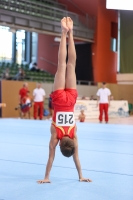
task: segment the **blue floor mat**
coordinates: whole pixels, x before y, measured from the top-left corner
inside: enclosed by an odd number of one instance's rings
[[[89,123],[77,123],[78,130],[79,154],[84,177],[92,179],[93,183],[82,183],[78,181],[78,175],[72,158],[66,158],[61,155],[59,146],[57,146],[56,154],[50,176],[51,184],[46,184],[40,185],[36,183],[36,180],[43,179],[48,156],[48,150],[50,135],[50,121],[19,120],[15,119],[1,119],[0,122],[0,200],[57,200],[103,200],[133,200],[133,126],[129,125],[93,124]]]

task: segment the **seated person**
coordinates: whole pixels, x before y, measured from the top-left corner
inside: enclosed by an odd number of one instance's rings
[[[54,81],[53,92],[51,95],[52,101],[54,108],[53,121],[50,128],[51,132],[51,138],[49,144],[49,155],[46,167],[44,179],[38,181],[39,184],[46,183],[50,183],[50,178],[49,180],[50,173],[54,159],[55,155],[56,147],[59,143],[61,152],[64,156],[68,157],[72,156],[79,176],[79,181],[86,182],[91,182],[91,180],[83,177],[80,163],[78,153],[78,141],[76,131],[77,133],[77,128],[75,123],[74,114],[74,106],[76,102],[77,97],[76,82],[75,68],[76,60],[76,54],[74,42],[73,37],[73,22],[70,17],[64,17],[61,21],[61,26],[62,30],[61,37],[61,41],[59,46],[58,59],[58,65],[57,70]],[[66,50],[66,46],[67,34],[68,36],[68,60],[66,64],[66,57],[67,53]]]
[[[84,122],[85,121],[85,117],[86,117],[84,113],[84,110],[81,110],[80,113],[79,118],[78,118],[80,122]]]
[[[32,62],[31,64],[30,62],[29,69],[29,70],[34,71],[39,71],[41,70],[37,67],[37,63],[36,62]]]
[[[14,80],[24,80],[25,76],[25,73],[23,69],[21,68],[19,68],[18,72],[14,78]]]
[[[95,95],[91,95],[90,100],[98,100],[93,96]]]
[[[33,62],[32,61],[29,65],[29,70],[31,70],[33,66]]]
[[[86,100],[86,97],[84,96],[83,95],[81,99],[83,100]]]
[[[7,67],[4,73],[3,71],[2,79],[9,80],[13,79],[12,78],[10,75],[9,67],[8,69]]]

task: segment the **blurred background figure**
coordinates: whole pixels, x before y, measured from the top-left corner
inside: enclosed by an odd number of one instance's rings
[[[86,100],[86,97],[84,96],[83,95],[81,99],[83,100]]]
[[[100,113],[99,118],[99,122],[102,123],[103,118],[103,114],[104,112],[105,122],[108,123],[108,108],[110,105],[110,99],[111,91],[106,87],[106,83],[104,82],[103,81],[102,86],[100,89],[98,89],[96,96],[97,94],[97,107],[99,103],[99,109]]]
[[[53,93],[52,91],[49,97],[48,102],[49,113],[49,117],[51,117],[52,119],[54,109],[53,108],[51,94]]]
[[[46,93],[45,92],[43,88],[41,88],[41,84],[39,82],[37,85],[37,88],[34,89],[33,92],[34,109],[34,119],[37,119],[38,114],[40,119],[41,121],[43,117],[44,107],[44,102]]]
[[[25,76],[25,73],[23,69],[21,68],[19,68],[18,73],[15,75],[14,80],[24,80]]]
[[[78,118],[80,122],[84,122],[85,121],[85,117],[86,117],[84,113],[84,110],[81,110],[80,113],[79,118]]]
[[[36,62],[31,62],[29,66],[29,70],[32,71],[40,71],[38,67]]]
[[[3,72],[2,79],[9,80],[13,79],[12,78],[10,75],[10,73],[9,68],[5,68],[7,69]]]
[[[114,96],[112,94],[110,97],[110,100],[114,100]]]
[[[90,100],[95,100],[97,99],[93,96],[95,95],[91,95]]]
[[[30,95],[30,91],[27,91],[26,95],[22,98],[22,105],[21,103],[22,107],[21,105],[22,118],[26,118],[27,113],[28,115],[29,120],[31,115],[30,114],[30,110],[32,106],[32,99]]]
[[[31,62],[29,65],[29,70],[31,70],[32,72],[33,67],[33,63],[35,62]]]
[[[28,84],[26,83],[24,83],[23,86],[19,91],[19,104],[21,108],[22,103],[22,99],[27,95],[28,89]],[[22,116],[21,109],[17,109],[19,110],[19,115],[21,119]]]

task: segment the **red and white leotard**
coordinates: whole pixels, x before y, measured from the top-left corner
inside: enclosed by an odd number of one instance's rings
[[[75,89],[60,89],[62,90],[57,90],[55,91],[51,94],[52,102],[54,109],[53,121],[52,123],[54,126],[56,130],[57,134],[57,138],[61,140],[63,136],[64,137],[67,136],[72,139],[74,138],[75,129],[75,125],[73,126],[57,126],[56,123],[56,116],[57,112],[74,112],[74,106],[76,102],[77,96],[77,90]]]

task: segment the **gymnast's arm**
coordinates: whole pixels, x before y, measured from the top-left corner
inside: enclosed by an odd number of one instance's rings
[[[84,178],[83,177],[82,173],[81,166],[78,154],[78,141],[76,133],[75,134],[74,142],[75,144],[75,152],[73,156],[73,159],[78,172],[79,177],[79,181],[84,182],[92,182],[92,180]]]
[[[45,183],[50,183],[49,177],[52,166],[54,160],[55,154],[55,150],[58,143],[58,141],[57,136],[55,132],[54,131],[51,135],[51,137],[49,145],[49,156],[46,168],[45,175],[44,179],[42,180],[36,181],[40,184]]]

